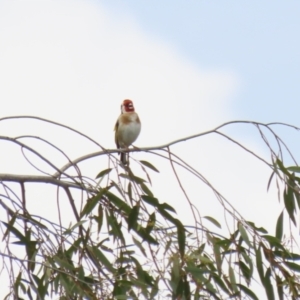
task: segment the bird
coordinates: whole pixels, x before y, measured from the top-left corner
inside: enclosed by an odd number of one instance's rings
[[[141,123],[138,115],[135,111],[134,106],[132,101],[128,99],[124,99],[121,105],[121,113],[116,122],[114,130],[115,130],[115,142],[118,149],[128,149],[131,144],[135,142],[140,133],[141,129]],[[120,152],[120,159],[124,166],[129,164],[127,153]]]

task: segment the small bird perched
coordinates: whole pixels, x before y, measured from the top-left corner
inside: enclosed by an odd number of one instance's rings
[[[115,126],[115,142],[118,149],[128,149],[131,144],[137,139],[141,130],[141,123],[139,119],[138,115],[135,111],[132,100],[127,99],[122,102],[121,108],[121,114],[118,119]],[[123,164],[126,165],[128,164],[127,153],[121,152],[123,153],[118,153],[121,155],[120,159]]]

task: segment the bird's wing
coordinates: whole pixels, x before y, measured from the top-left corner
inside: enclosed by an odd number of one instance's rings
[[[119,126],[119,117],[116,123],[114,128],[115,134],[115,142],[118,149],[120,148],[120,146],[117,138],[117,134]]]

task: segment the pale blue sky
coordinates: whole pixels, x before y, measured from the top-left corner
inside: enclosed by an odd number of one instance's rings
[[[171,44],[175,50],[187,58],[196,66],[201,68],[233,70],[240,77],[241,83],[239,91],[232,104],[234,118],[262,121],[282,121],[300,125],[299,115],[300,103],[300,1],[273,1],[269,0],[257,1],[204,1],[154,0],[150,2],[135,0],[116,0],[112,1],[98,1],[116,14],[129,14],[147,34],[158,37]]]

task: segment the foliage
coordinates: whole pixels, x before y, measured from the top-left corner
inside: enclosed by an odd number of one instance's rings
[[[253,122],[230,122],[210,131],[180,140],[164,146],[144,149],[134,149],[130,151],[152,151],[168,160],[181,188],[185,192],[176,168],[183,168],[208,185],[219,199],[223,208],[231,217],[236,225],[226,231],[214,216],[201,216],[196,207],[192,205],[187,197],[187,204],[194,214],[194,226],[187,226],[178,216],[169,199],[160,200],[152,186],[151,177],[158,172],[158,167],[147,161],[130,161],[136,168],[120,166],[114,150],[104,149],[90,138],[72,128],[50,121],[33,117],[23,117],[50,123],[81,135],[98,145],[102,150],[73,160],[66,156],[69,162],[59,169],[40,152],[20,141],[22,137],[0,137],[2,141],[10,142],[40,158],[55,170],[55,175],[30,175],[0,174],[3,192],[0,200],[1,210],[6,213],[7,218],[1,220],[3,234],[1,252],[3,269],[1,276],[9,276],[10,286],[5,299],[45,299],[49,298],[66,299],[159,299],[160,297],[174,299],[260,299],[256,287],[258,282],[264,291],[266,299],[299,299],[299,285],[300,257],[290,241],[285,238],[286,230],[284,224],[289,220],[295,227],[299,226],[297,216],[300,205],[299,187],[300,179],[297,175],[300,171],[298,166],[286,167],[283,162],[282,146],[286,146],[272,129],[272,124],[261,124]],[[276,179],[285,187],[282,194],[284,209],[278,217],[274,236],[254,222],[243,219],[223,196],[196,170],[170,151],[170,145],[192,138],[198,138],[210,134],[218,134],[224,136],[270,167],[270,182]],[[67,227],[60,222],[34,214],[29,209],[25,191],[30,181],[37,185],[49,183],[64,191],[69,202],[68,211],[61,211],[58,204],[59,215],[66,214],[72,215],[74,222]],[[256,128],[270,150],[270,162],[266,161],[221,131],[224,126],[245,123]],[[80,163],[102,155],[107,157],[108,167],[99,172],[95,181],[81,173]],[[262,130],[268,130],[277,141],[280,151],[277,155]],[[20,184],[20,195],[17,188],[9,186],[12,181]],[[45,143],[59,149],[45,139]],[[204,226],[204,218],[211,226]],[[11,117],[1,121],[15,119]],[[67,171],[72,169],[75,174]]]

